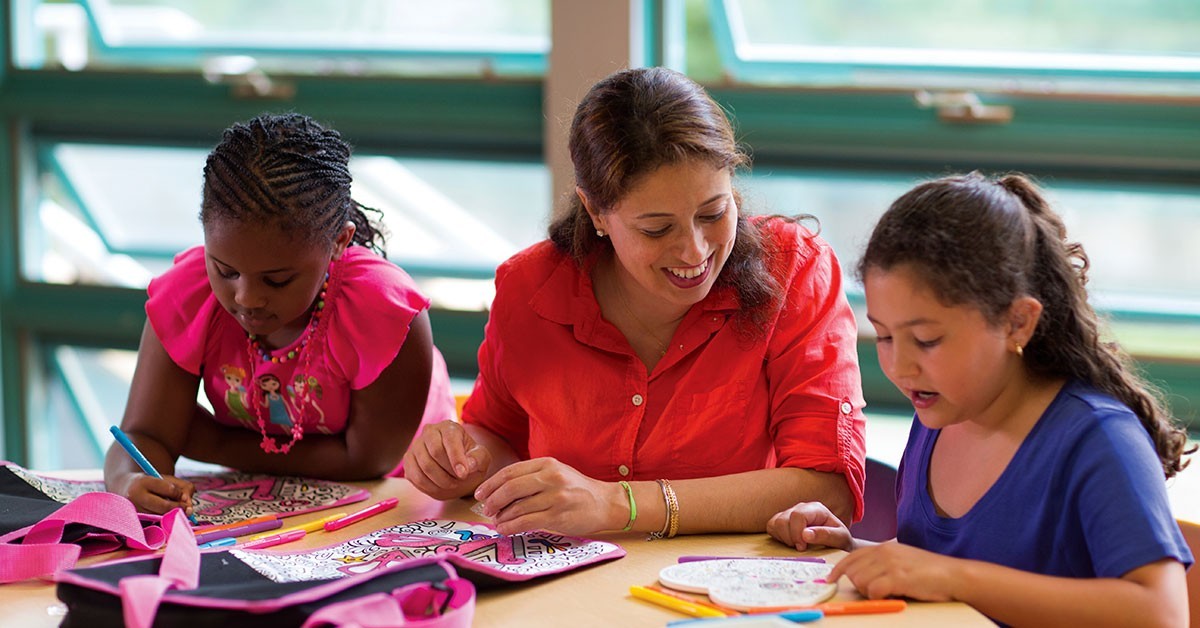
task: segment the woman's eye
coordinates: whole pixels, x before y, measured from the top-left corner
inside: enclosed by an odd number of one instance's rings
[[[656,238],[664,236],[668,231],[670,227],[666,227],[656,230],[642,230],[643,234],[649,237]]]
[[[939,344],[942,338],[934,338],[936,339],[928,340],[914,339],[914,340],[918,347],[925,349],[931,348]]]
[[[876,344],[886,343],[890,343],[893,337],[889,336],[877,335],[876,338]]]
[[[238,273],[233,271],[225,271],[218,268],[217,272],[220,277],[227,279],[234,279],[238,277]]]
[[[701,220],[712,223],[720,221],[726,214],[726,210],[723,210],[715,214],[703,216],[701,216]]]

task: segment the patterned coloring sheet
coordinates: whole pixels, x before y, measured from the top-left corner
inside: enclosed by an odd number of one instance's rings
[[[193,500],[195,516],[201,524],[223,524],[236,522],[267,514],[275,514],[284,517],[326,509],[364,500],[369,497],[369,491],[341,483],[290,476],[274,476],[230,471],[219,473],[182,477],[195,485],[196,491]],[[9,463],[8,468],[17,476],[55,501],[66,503],[83,494],[90,492],[102,492],[106,490],[103,481],[84,481],[68,480],[41,475]]]
[[[279,583],[331,579],[372,572],[414,558],[430,556],[457,556],[456,564],[471,563],[468,567],[505,580],[516,581],[569,570],[602,560],[624,556],[624,550],[615,544],[540,531],[503,536],[486,524],[447,520],[426,520],[385,528],[340,544],[320,549],[288,553],[234,549],[230,552],[267,578]]]

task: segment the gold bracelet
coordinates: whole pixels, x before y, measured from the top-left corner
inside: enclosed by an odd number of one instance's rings
[[[664,479],[663,482],[668,496],[669,514],[669,530],[666,538],[672,538],[677,535],[679,524],[679,504],[674,490],[669,481]]]
[[[678,501],[673,488],[668,480],[664,479],[656,480],[662,491],[666,510],[663,529],[658,532],[654,532],[650,533],[647,540],[667,538],[671,538],[675,536],[678,530],[678,522],[679,514]]]

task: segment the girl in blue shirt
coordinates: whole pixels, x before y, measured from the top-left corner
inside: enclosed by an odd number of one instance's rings
[[[1186,568],[1193,559],[1171,514],[1163,481],[1183,469],[1187,433],[1174,423],[1158,394],[1131,370],[1126,354],[1100,338],[1099,323],[1084,291],[1088,261],[1081,245],[1067,242],[1065,227],[1034,184],[1018,174],[992,180],[974,173],[921,184],[895,201],[876,226],[857,270],[864,285],[869,319],[877,333],[879,361],[888,379],[909,397],[917,412],[897,478],[897,540],[879,545],[852,538],[847,526],[817,502],[801,503],[772,517],[767,528],[774,538],[803,551],[810,544],[851,550],[830,577],[846,576],[868,598],[899,596],[928,601],[962,601],[1004,624],[1177,626],[1187,624]]]

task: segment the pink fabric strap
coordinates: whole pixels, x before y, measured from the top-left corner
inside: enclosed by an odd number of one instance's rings
[[[68,569],[75,565],[80,555],[80,545],[61,544],[32,545],[0,545],[0,585],[48,575],[64,569]]]
[[[0,583],[14,582],[30,578],[46,576],[73,566],[84,551],[79,544],[61,542],[67,524],[85,524],[109,533],[97,535],[103,544],[105,537],[123,539],[125,545],[133,549],[146,550],[158,549],[163,544],[163,531],[156,526],[144,529],[133,505],[128,499],[111,493],[95,492],[81,495],[35,524],[0,536]],[[110,541],[102,546],[108,549],[116,549]]]
[[[158,575],[128,576],[120,580],[119,587],[125,624],[128,628],[148,628],[152,625],[159,605],[164,594],[171,589],[187,590],[197,587],[199,576],[200,554],[189,524],[181,509],[176,508],[162,518],[167,540]]]
[[[473,585],[465,579],[452,578],[438,584],[418,583],[405,586],[388,593],[378,593],[330,605],[320,609],[308,618],[301,628],[322,628],[328,626],[340,628],[382,628],[400,626],[427,628],[469,628],[473,620],[475,593]]]

